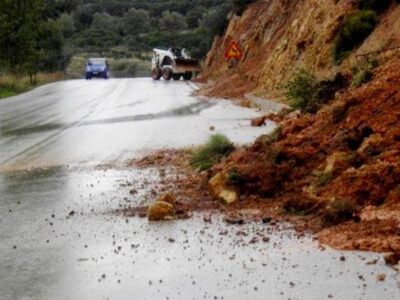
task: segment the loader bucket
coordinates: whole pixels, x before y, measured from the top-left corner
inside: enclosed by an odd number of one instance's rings
[[[198,60],[192,59],[187,59],[179,58],[175,60],[175,64],[174,68],[176,73],[195,72],[200,72],[201,70],[200,64]]]

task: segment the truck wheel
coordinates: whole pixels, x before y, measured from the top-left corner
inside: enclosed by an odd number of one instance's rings
[[[181,78],[181,74],[172,74],[172,79],[176,81],[179,81]]]
[[[183,76],[184,80],[189,81],[187,80],[191,80],[193,75],[192,72],[186,72]]]
[[[167,68],[166,68],[162,70],[162,75],[163,79],[167,81],[171,80],[172,76],[172,70]]]
[[[160,80],[160,79],[162,76],[161,70],[157,68],[155,68],[154,70],[153,68],[151,75],[153,80]]]

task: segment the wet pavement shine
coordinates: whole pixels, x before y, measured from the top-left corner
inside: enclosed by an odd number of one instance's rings
[[[270,131],[274,127],[249,128],[249,119],[259,114],[255,111],[234,106],[227,101],[214,101],[190,96],[193,87],[184,82],[153,82],[148,79],[125,79],[105,81],[67,81],[41,87],[29,93],[0,102],[0,299],[317,299],[400,299],[400,290],[395,271],[385,265],[381,255],[362,252],[342,252],[320,247],[310,235],[299,237],[287,223],[276,226],[259,223],[230,226],[224,223],[221,216],[214,214],[211,223],[204,222],[202,215],[196,214],[189,220],[153,223],[139,217],[125,218],[114,211],[128,204],[135,205],[143,204],[143,193],[160,179],[156,169],[138,170],[126,167],[126,161],[152,150],[174,147],[186,147],[203,143],[211,133],[208,127],[215,126],[217,132],[224,133],[237,143],[249,143],[259,135]],[[125,182],[139,182],[145,179],[147,183],[138,194],[131,195]],[[377,280],[385,274],[385,281]]]

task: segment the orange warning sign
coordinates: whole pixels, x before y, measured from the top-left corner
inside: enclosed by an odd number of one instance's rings
[[[242,53],[237,42],[233,41],[228,49],[225,54],[225,58],[227,59],[231,59],[233,58],[238,59],[238,60],[242,58]]]

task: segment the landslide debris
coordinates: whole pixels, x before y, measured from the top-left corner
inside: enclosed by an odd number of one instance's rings
[[[393,59],[391,63],[376,69],[373,80],[357,89],[349,89],[333,102],[325,106],[315,114],[304,114],[296,118],[281,121],[279,134],[272,137],[261,137],[249,148],[236,151],[230,155],[226,161],[215,166],[211,175],[210,188],[213,193],[223,190],[223,187],[236,192],[241,199],[255,197],[261,199],[252,204],[257,207],[263,202],[272,204],[285,215],[293,215],[310,220],[322,241],[338,248],[396,252],[400,252],[400,72],[400,59]],[[227,175],[234,172],[236,180],[228,182]],[[218,181],[219,185],[215,188],[214,181]]]

